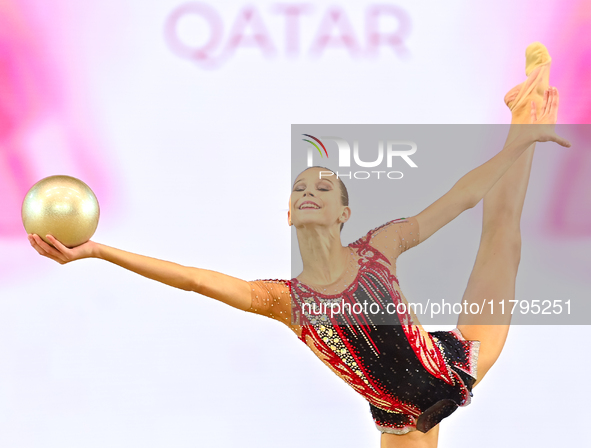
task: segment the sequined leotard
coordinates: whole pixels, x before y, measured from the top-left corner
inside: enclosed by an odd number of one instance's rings
[[[399,255],[419,243],[418,221],[414,218],[391,221],[371,231],[349,246],[349,269],[333,284],[317,288],[302,283],[296,278],[290,280],[259,280],[251,282],[252,302],[250,311],[276,319],[289,326],[312,350],[323,362],[367,400],[377,428],[382,432],[402,434],[415,430],[426,432],[461,406],[469,405],[472,386],[476,379],[476,369],[479,341],[465,341],[457,328],[452,331],[426,332],[419,324],[402,293],[396,275],[396,260]],[[330,312],[336,309],[338,303],[340,313]],[[362,303],[366,308],[361,313]]]

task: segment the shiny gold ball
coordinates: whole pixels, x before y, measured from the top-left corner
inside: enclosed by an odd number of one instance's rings
[[[98,201],[92,190],[83,182],[73,177],[62,175],[57,175],[42,179],[31,188],[24,199],[22,207],[22,220],[27,234],[37,234],[45,241],[50,244],[46,238],[48,234],[53,236],[64,245],[71,248],[83,244],[91,238],[97,227],[100,213]]]

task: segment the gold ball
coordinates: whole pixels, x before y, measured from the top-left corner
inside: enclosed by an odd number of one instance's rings
[[[45,238],[48,234],[53,236],[64,245],[71,248],[87,242],[93,235],[97,227],[100,213],[98,201],[92,190],[83,182],[73,177],[62,175],[58,175],[45,178],[36,183],[25,196],[22,207],[22,220],[27,234],[37,234],[47,243],[52,244]]]

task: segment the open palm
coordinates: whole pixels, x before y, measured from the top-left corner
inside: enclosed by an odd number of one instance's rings
[[[553,141],[564,147],[570,147],[571,145],[569,141],[557,135],[555,131],[555,125],[557,121],[559,100],[558,90],[554,87],[549,87],[545,92],[540,114],[538,117],[536,103],[531,101],[531,118],[530,123],[536,125],[532,128],[534,141],[543,142]]]
[[[48,240],[52,243],[53,247],[45,242],[37,234],[29,234],[28,237],[31,246],[41,255],[51,259],[61,264],[65,264],[72,261],[84,258],[88,258],[93,256],[93,250],[95,246],[95,242],[89,241],[73,248],[69,248],[65,246],[51,235],[47,235]]]

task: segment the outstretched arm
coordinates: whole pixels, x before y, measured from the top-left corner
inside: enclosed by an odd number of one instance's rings
[[[110,262],[143,276],[180,289],[196,292],[215,299],[242,310],[249,310],[251,306],[251,289],[249,283],[243,280],[213,271],[185,266],[174,263],[132,253],[90,241],[72,249],[67,248],[49,234],[47,237],[54,247],[46,243],[37,235],[29,235],[29,241],[38,253],[51,259],[61,264],[84,258],[99,258]]]
[[[531,118],[531,124],[519,124],[511,126],[506,142],[502,150],[488,161],[465,175],[444,195],[416,216],[420,230],[420,241],[423,241],[455,218],[464,211],[475,206],[486,194],[521,155],[527,149],[537,142],[552,141],[569,148],[571,144],[554,133],[554,124],[556,123],[558,106],[558,91],[554,88],[550,88],[545,95],[542,115],[537,118],[535,105],[532,101]]]

